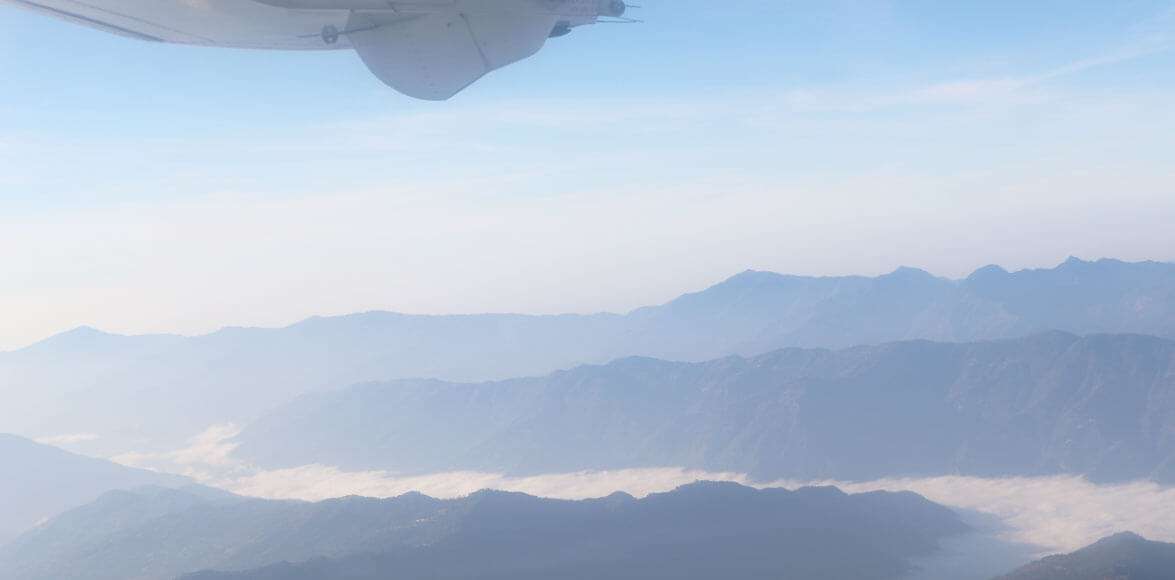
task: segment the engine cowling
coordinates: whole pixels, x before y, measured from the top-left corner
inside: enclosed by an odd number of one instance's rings
[[[599,13],[601,16],[616,17],[622,17],[627,11],[628,7],[625,1],[621,0],[600,0]]]

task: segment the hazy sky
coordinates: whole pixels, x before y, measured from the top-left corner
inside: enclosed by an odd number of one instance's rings
[[[5,6],[0,7],[0,310],[0,351],[85,323],[117,332],[203,332],[225,325],[281,325],[312,315],[375,309],[422,312],[622,310],[671,298],[749,268],[812,274],[881,273],[905,264],[956,277],[993,261],[1011,268],[1053,265],[1069,255],[1175,261],[1175,2],[1129,0],[940,2],[643,0],[646,25],[596,26],[551,42],[538,57],[492,75],[450,103],[414,102],[381,86],[351,53],[291,54],[163,46],[110,36]]]

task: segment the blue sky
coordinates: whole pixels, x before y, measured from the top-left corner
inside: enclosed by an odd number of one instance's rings
[[[954,277],[993,261],[1012,268],[1051,265],[1069,256],[1175,260],[1175,3],[1169,1],[1063,2],[828,2],[644,0],[643,25],[596,26],[554,41],[537,57],[490,76],[450,103],[414,102],[381,86],[351,53],[276,53],[166,46],[127,40],[0,6],[0,242],[6,273],[0,282],[0,349],[13,348],[81,323],[121,332],[203,332],[225,325],[277,325],[312,315],[375,309],[421,312],[621,310],[662,301],[747,268],[815,274],[878,273],[909,264]]]

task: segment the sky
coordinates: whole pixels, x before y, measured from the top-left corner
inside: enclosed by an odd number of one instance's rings
[[[450,102],[415,102],[379,84],[352,53],[279,53],[160,45],[115,37],[0,4],[0,292],[0,350],[16,348],[81,324],[121,333],[203,333],[228,325],[278,326],[312,316],[380,309],[414,313],[622,311],[668,300],[749,268],[811,275],[880,274],[905,264],[954,278],[993,262],[1012,269],[1055,265],[1067,257],[1175,260],[1175,16],[1175,2],[1133,0],[1012,2],[758,1],[643,0],[642,24],[596,26],[550,42],[538,56],[487,77]]]

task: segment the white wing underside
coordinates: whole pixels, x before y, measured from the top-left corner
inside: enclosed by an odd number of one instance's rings
[[[429,100],[448,99],[490,72],[533,55],[541,49],[557,22],[557,16],[537,10],[488,10],[466,11],[454,9],[408,16],[375,12],[358,12],[353,15],[349,26],[351,43],[365,63],[380,80],[406,95]]]

